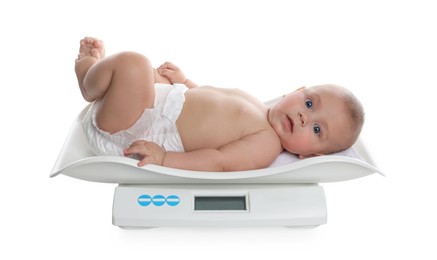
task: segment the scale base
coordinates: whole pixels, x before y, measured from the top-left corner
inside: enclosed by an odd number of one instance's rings
[[[113,224],[126,229],[144,229],[158,227],[249,227],[278,226],[308,228],[326,224],[327,220],[326,202],[323,188],[316,184],[239,184],[189,185],[118,185],[115,190],[113,209]]]

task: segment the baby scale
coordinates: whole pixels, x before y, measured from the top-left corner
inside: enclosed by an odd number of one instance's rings
[[[327,211],[324,190],[318,183],[350,180],[381,172],[376,167],[360,138],[353,147],[342,153],[299,160],[291,154],[281,154],[280,162],[276,166],[258,170],[218,173],[181,170],[154,165],[138,167],[135,159],[113,156],[95,156],[88,144],[82,131],[81,120],[88,109],[86,107],[75,120],[50,176],[65,175],[83,180],[117,184],[114,195],[112,221],[114,225],[128,229],[159,227],[177,227],[198,226],[209,227],[221,226],[232,227],[261,226],[312,227],[327,223]]]

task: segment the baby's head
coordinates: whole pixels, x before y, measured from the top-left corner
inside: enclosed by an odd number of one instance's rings
[[[340,151],[351,147],[357,139],[360,133],[364,120],[364,112],[361,104],[357,98],[348,90],[342,87],[335,85],[319,85],[307,88],[303,87],[285,96],[276,104],[270,108],[268,118],[269,122],[278,135],[284,148],[290,152],[299,155],[300,158],[317,155],[327,154]]]

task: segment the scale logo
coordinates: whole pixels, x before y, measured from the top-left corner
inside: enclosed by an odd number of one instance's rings
[[[180,203],[180,199],[179,197],[175,195],[171,195],[167,197],[166,197],[162,195],[154,195],[153,197],[149,195],[145,194],[139,196],[137,202],[138,200],[139,205],[144,206],[142,207],[150,206],[148,205],[152,204],[155,206],[164,206],[162,205],[166,204],[169,206],[176,206]]]

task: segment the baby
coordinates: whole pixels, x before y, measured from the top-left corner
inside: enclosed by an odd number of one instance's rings
[[[174,168],[205,171],[236,171],[256,169],[268,167],[284,149],[303,158],[331,153],[343,150],[353,145],[360,133],[364,119],[364,114],[361,104],[347,89],[334,85],[321,85],[308,88],[302,87],[284,97],[272,107],[268,107],[249,94],[237,89],[225,89],[206,86],[199,87],[192,81],[186,78],[183,72],[174,64],[166,62],[155,70],[147,58],[140,54],[132,52],[122,52],[106,58],[103,42],[95,38],[85,37],[81,42],[75,69],[80,89],[85,100],[93,103],[83,121],[84,131],[91,146],[97,154],[135,156],[140,159],[138,165],[155,164]]]

